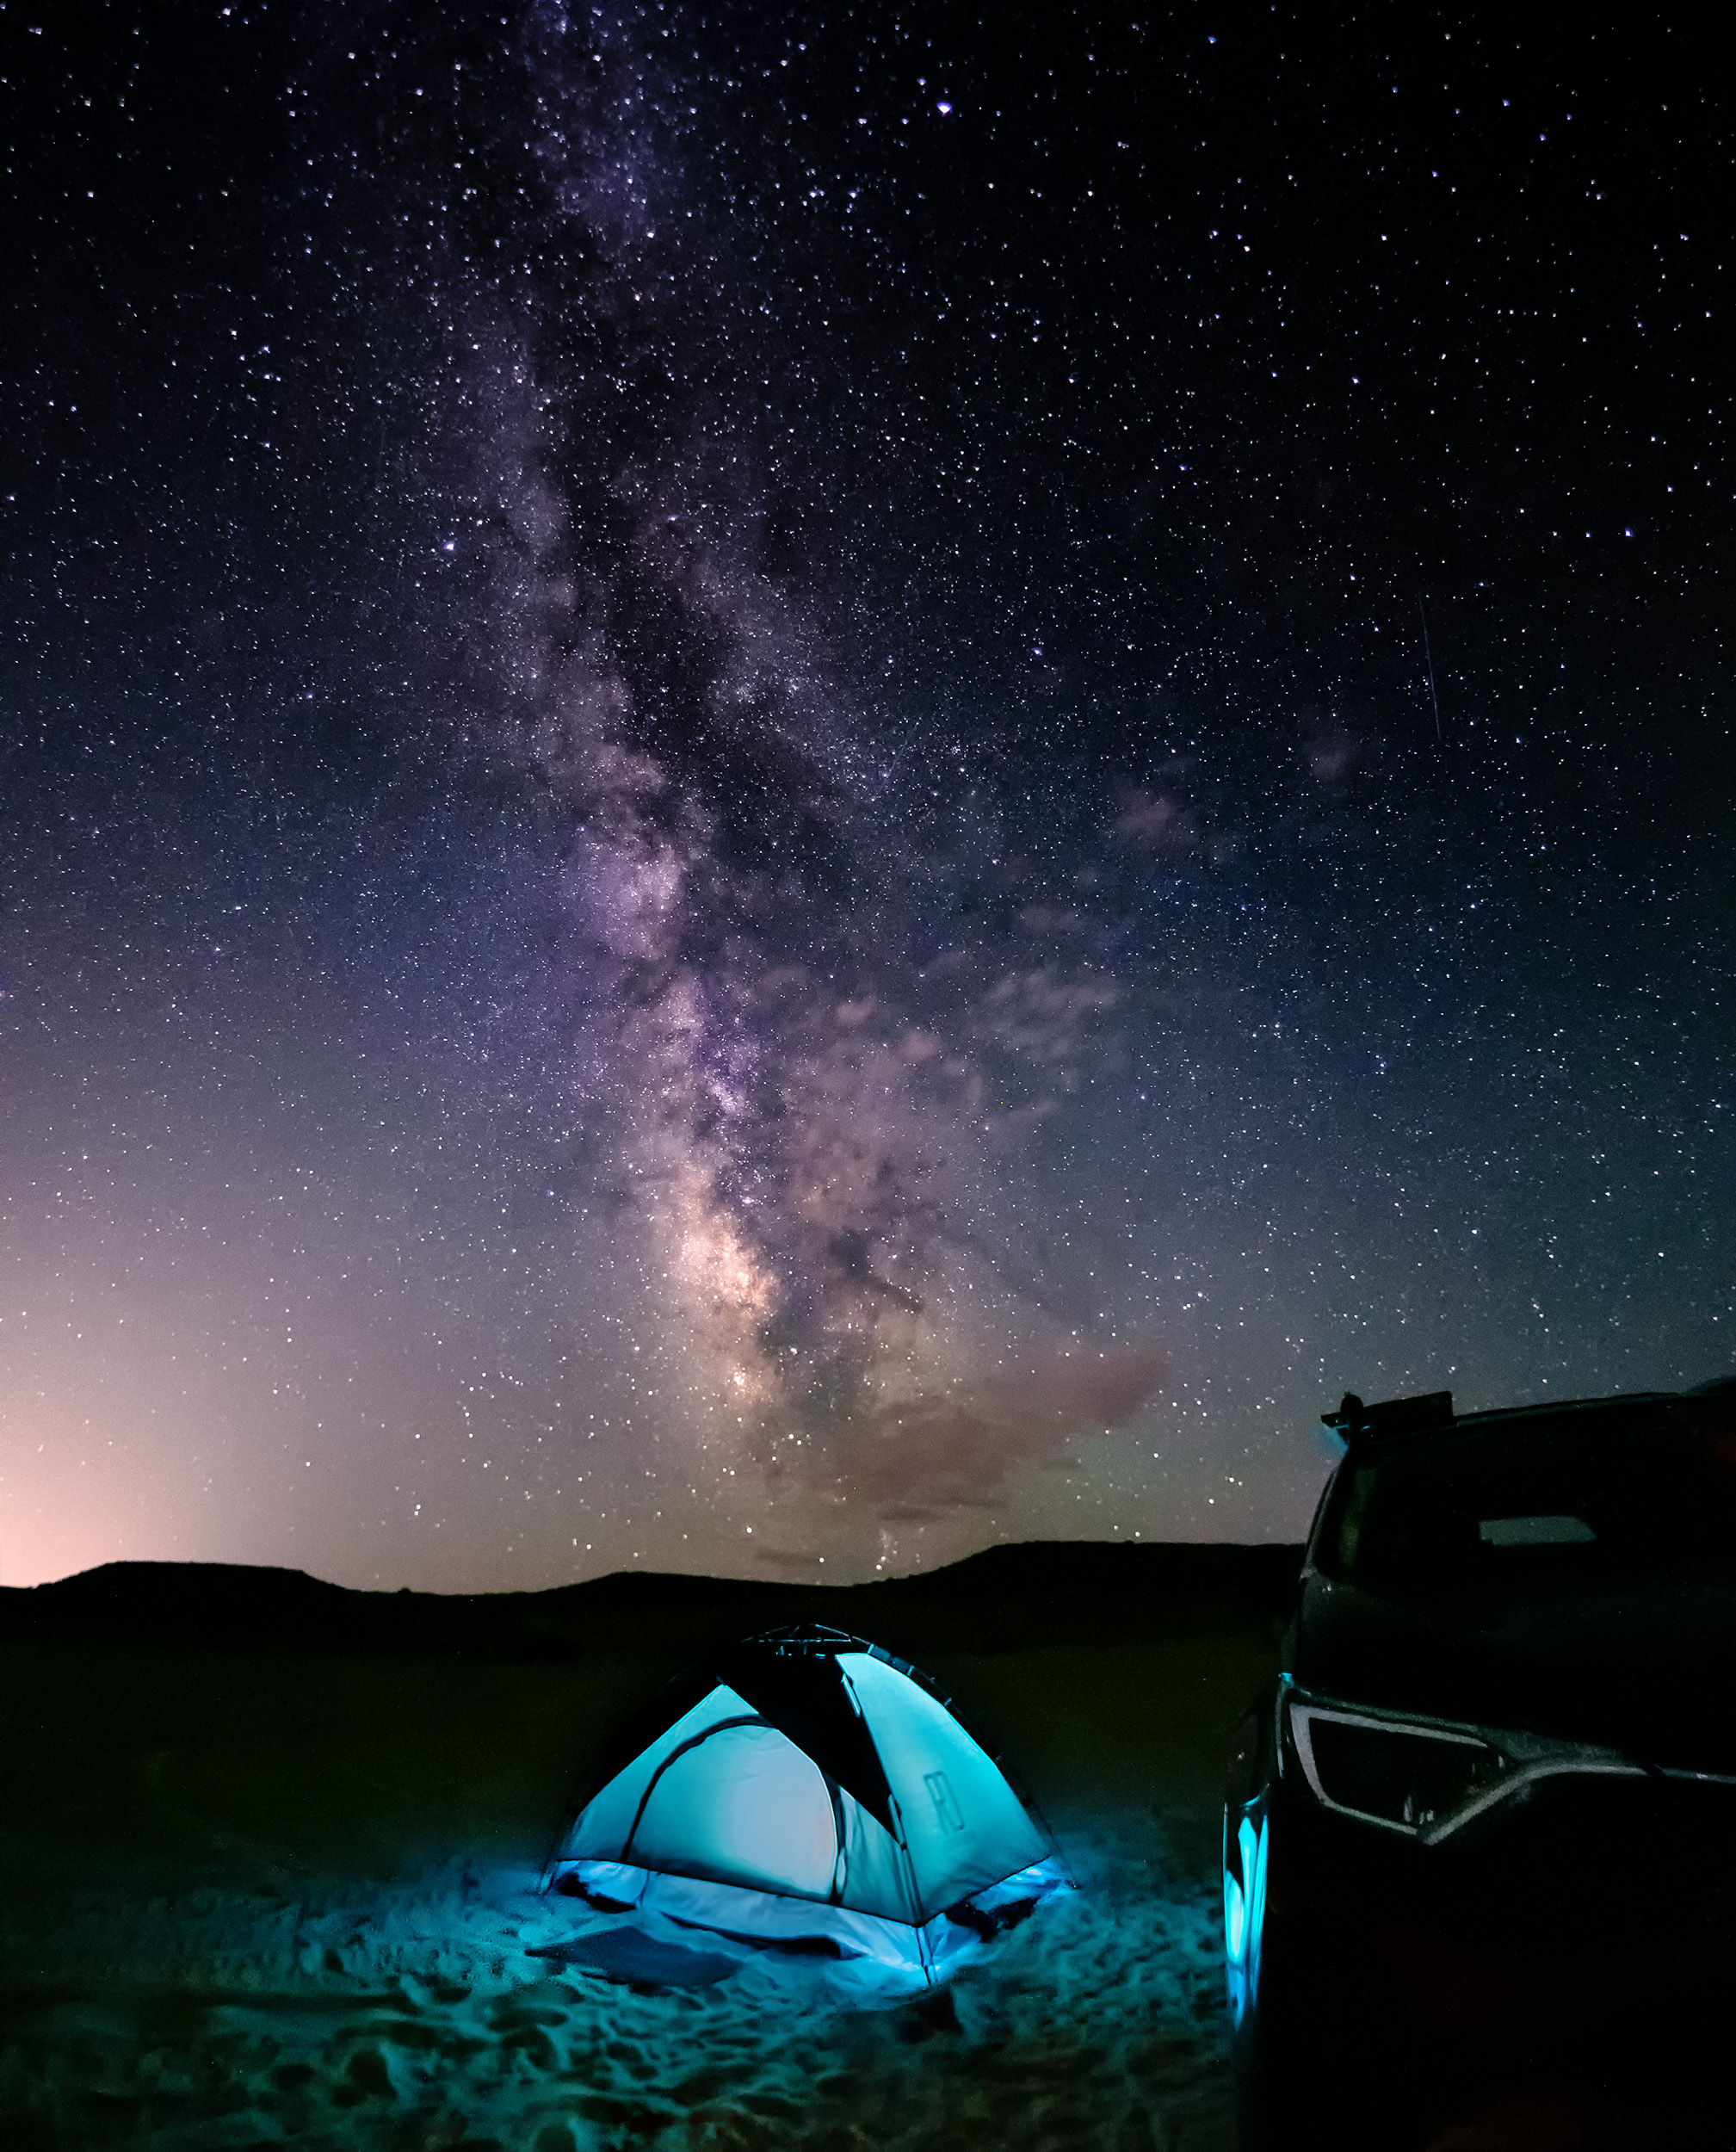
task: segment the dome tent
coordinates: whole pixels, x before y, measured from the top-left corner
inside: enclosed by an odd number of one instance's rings
[[[835,1630],[806,1626],[757,1638],[723,1653],[648,1744],[596,1790],[563,1836],[544,1880],[547,1891],[586,1902],[596,1912],[631,1914],[646,1935],[799,1952],[834,1959],[856,1987],[899,1992],[935,1982],[1066,1880],[1046,1835],[992,1759],[964,1728],[927,1679],[881,1648]],[[591,1951],[550,1946],[546,1954],[593,1957]]]

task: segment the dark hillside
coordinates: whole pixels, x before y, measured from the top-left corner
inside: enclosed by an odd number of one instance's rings
[[[38,1588],[0,1590],[0,1636],[37,1642],[527,1661],[569,1660],[595,1654],[699,1652],[730,1637],[799,1621],[820,1621],[910,1653],[987,1653],[1266,1625],[1283,1608],[1301,1553],[1291,1545],[1036,1543],[993,1548],[936,1573],[838,1588],[629,1571],[541,1592],[465,1595],[354,1592],[293,1570],[219,1564],[116,1562]]]

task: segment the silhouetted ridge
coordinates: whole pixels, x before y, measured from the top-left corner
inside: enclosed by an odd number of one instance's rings
[[[1300,1568],[1300,1548],[1288,1545],[1140,1544],[1059,1542],[993,1547],[936,1572],[842,1587],[632,1571],[541,1592],[466,1595],[355,1591],[288,1569],[241,1565],[118,1561],[38,1588],[0,1590],[0,1634],[122,1645],[545,1660],[608,1652],[683,1653],[791,1623],[818,1619],[894,1646],[907,1636],[929,1651],[994,1652],[1050,1643],[1265,1623],[1283,1608]]]
[[[241,1564],[115,1561],[37,1588],[34,1596],[58,1608],[72,1608],[87,1616],[102,1611],[127,1619],[140,1612],[250,1617],[254,1613],[325,1615],[361,1596],[296,1569]]]

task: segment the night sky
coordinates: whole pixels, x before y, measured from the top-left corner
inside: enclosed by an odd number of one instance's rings
[[[1332,1451],[1314,1419],[1338,1397],[1450,1386],[1463,1407],[1707,1380],[1731,1366],[1733,766],[1727,651],[1729,132],[1721,62],[1683,13],[1560,14],[1546,40],[1520,11],[680,7],[7,3],[0,577],[0,1581],[26,1584],[119,1557],[285,1562],[355,1586],[539,1587],[627,1565],[837,1581],[936,1564],[1000,1539],[1298,1537]]]

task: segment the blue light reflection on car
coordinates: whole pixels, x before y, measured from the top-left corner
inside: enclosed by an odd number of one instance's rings
[[[1245,1809],[1238,1824],[1233,1848],[1239,1876],[1232,1869],[1228,1820],[1226,1816],[1223,1868],[1226,1947],[1228,2000],[1232,2025],[1238,2027],[1257,1997],[1265,1907],[1268,1856],[1268,1825],[1263,1796]]]

